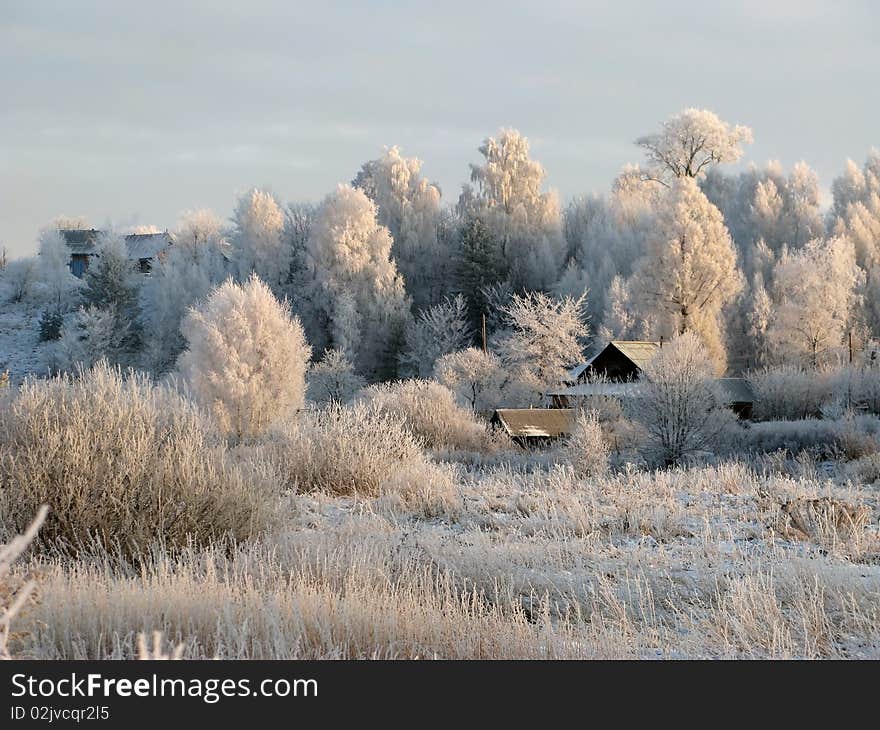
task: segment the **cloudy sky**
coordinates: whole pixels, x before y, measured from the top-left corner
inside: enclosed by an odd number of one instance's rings
[[[506,125],[523,131],[562,197],[605,189],[623,164],[640,160],[632,141],[684,106],[707,107],[730,122],[751,125],[756,136],[746,159],[761,163],[773,157],[788,167],[802,158],[818,170],[826,190],[849,156],[861,162],[870,146],[880,146],[880,7],[871,0],[826,2],[782,0],[709,3],[696,1],[464,2],[237,0],[125,2],[121,0],[0,0],[0,242],[15,256],[33,251],[38,229],[59,214],[86,216],[95,225],[172,224],[182,210],[207,206],[229,216],[236,194],[254,185],[270,187],[283,201],[318,199],[389,144],[425,161],[424,172],[441,185],[447,201],[454,201],[481,139]]]

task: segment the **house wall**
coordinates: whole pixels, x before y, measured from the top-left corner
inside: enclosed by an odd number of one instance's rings
[[[639,370],[632,361],[616,349],[609,347],[597,356],[581,376],[581,382],[586,382],[589,377],[603,376],[614,382],[624,382],[637,379]]]

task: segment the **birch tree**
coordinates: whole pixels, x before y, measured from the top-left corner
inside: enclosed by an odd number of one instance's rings
[[[636,298],[643,317],[657,316],[657,334],[668,338],[689,331],[696,332],[706,345],[719,372],[724,369],[725,355],[721,335],[721,310],[742,288],[742,278],[737,268],[737,258],[735,250],[720,213],[708,200],[692,178],[684,177],[672,183],[655,224],[655,228],[647,243],[647,252],[637,264],[630,290]]]
[[[312,225],[306,251],[308,265],[312,276],[310,298],[316,317],[308,324],[318,346],[344,349],[352,354],[358,371],[370,380],[392,377],[396,369],[396,360],[409,306],[402,279],[391,256],[392,240],[388,229],[378,223],[376,205],[361,191],[347,185],[340,185],[322,204]]]

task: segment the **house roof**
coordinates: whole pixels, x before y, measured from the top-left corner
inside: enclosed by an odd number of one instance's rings
[[[614,347],[641,369],[659,352],[662,346],[660,342],[646,341],[623,341],[614,340],[608,344]]]
[[[172,244],[171,238],[169,232],[162,232],[158,233],[132,234],[125,236],[125,240],[128,251],[129,258],[138,260],[147,259],[152,259]]]
[[[61,229],[60,233],[73,254],[81,253],[90,253],[95,247],[100,232],[96,229]]]
[[[721,388],[725,396],[729,403],[754,403],[756,399],[754,392],[747,380],[743,378],[719,378],[715,381]]]
[[[501,424],[510,436],[514,438],[535,437],[556,437],[567,434],[571,431],[573,419],[573,409],[537,409],[499,409],[494,412],[493,421]]]
[[[607,345],[584,362],[569,369],[567,373],[566,383],[576,383],[590,366],[596,360],[611,347],[617,350],[628,359],[640,370],[661,350],[661,342],[645,341],[634,341],[612,340]]]
[[[152,259],[172,244],[171,235],[167,232],[159,233],[135,234],[127,234],[124,238],[129,258],[133,260]],[[95,229],[62,229],[60,232],[72,254],[93,254],[102,231]]]

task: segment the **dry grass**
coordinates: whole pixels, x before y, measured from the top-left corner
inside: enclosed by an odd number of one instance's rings
[[[359,398],[380,411],[400,418],[405,426],[426,446],[433,449],[495,454],[503,444],[472,411],[458,404],[452,391],[437,382],[428,380],[406,380],[385,384],[373,385],[363,391]]]
[[[43,502],[53,509],[39,536],[44,544],[74,552],[95,541],[130,554],[160,538],[169,548],[193,542],[205,545],[229,536],[245,540],[271,524],[277,503],[277,482],[273,471],[257,463],[235,463],[222,445],[212,442],[204,418],[192,404],[167,388],[153,386],[143,375],[126,375],[101,363],[88,372],[45,380],[27,380],[14,397],[0,401],[0,505],[6,530],[22,530]]]
[[[106,540],[126,536],[130,549],[114,552],[93,541],[77,550],[43,551],[9,574],[9,586],[39,577],[32,604],[17,620],[13,651],[17,656],[59,659],[152,656],[195,658],[500,658],[880,657],[880,491],[862,478],[878,469],[869,456],[847,465],[782,454],[672,470],[572,468],[564,449],[540,454],[502,451],[445,463],[434,462],[404,415],[371,401],[304,413],[261,440],[230,452],[209,442],[197,412],[168,392],[104,369],[84,379],[31,384],[4,406],[2,529],[18,525],[32,501],[47,494],[64,517],[46,522],[54,539],[94,532]],[[228,514],[253,516],[261,504],[281,507],[267,528],[227,536]],[[168,495],[185,522],[174,528],[165,500]],[[219,474],[220,493],[200,481]],[[266,479],[279,491],[262,492]]]
[[[442,491],[455,507],[427,511],[391,494],[341,497],[320,492],[291,495],[287,526],[262,540],[243,543],[231,551],[210,547],[171,554],[158,548],[138,567],[102,554],[72,562],[60,558],[43,560],[40,602],[27,617],[29,638],[22,655],[57,658],[137,656],[137,634],[161,631],[169,645],[184,644],[183,657],[297,658],[487,658],[880,657],[880,576],[875,491],[786,475],[761,474],[740,463],[651,473],[632,470],[598,479],[580,479],[565,465],[531,473],[508,469],[451,473]],[[870,511],[872,518],[854,530],[843,530],[830,542],[821,534],[787,538],[781,525],[782,506],[796,498],[814,499],[830,493]]]

